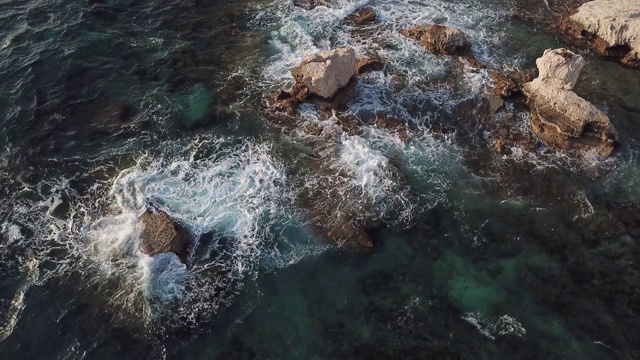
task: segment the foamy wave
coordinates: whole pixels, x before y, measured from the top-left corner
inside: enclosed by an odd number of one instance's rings
[[[227,143],[221,139],[209,139],[193,143],[188,150],[164,159],[152,159],[142,158],[137,166],[121,172],[114,182],[109,194],[116,206],[116,214],[88,221],[84,235],[94,258],[106,269],[116,268],[124,277],[138,277],[143,294],[149,299],[163,303],[178,301],[184,304],[205,303],[212,312],[230,300],[224,296],[217,298],[214,289],[234,286],[238,288],[246,276],[256,276],[263,251],[270,252],[278,235],[271,230],[295,215],[289,208],[296,194],[288,186],[284,167],[270,155],[270,145],[245,142],[239,144]],[[168,213],[174,219],[187,228],[195,237],[193,267],[188,272],[173,253],[149,257],[138,252],[140,229],[137,219],[149,203]],[[204,233],[214,240],[206,244],[197,242]],[[229,296],[236,291],[229,288]]]
[[[13,246],[28,248],[39,259],[47,259],[52,248],[64,248],[67,260],[58,262],[55,270],[48,272],[49,276],[62,275],[69,272],[80,273],[86,283],[80,284],[91,291],[102,292],[106,303],[127,322],[129,318],[140,318],[145,324],[165,315],[177,321],[166,322],[174,326],[194,324],[211,316],[228,304],[249,279],[255,278],[261,269],[268,271],[295,263],[307,256],[314,256],[327,249],[306,231],[304,221],[294,206],[298,191],[290,184],[285,166],[273,156],[272,144],[215,137],[203,137],[190,142],[179,141],[162,143],[162,157],[142,156],[135,166],[122,171],[112,180],[97,182],[83,196],[75,192],[67,179],[56,180],[23,190],[36,200],[19,200],[4,217],[3,233]],[[148,257],[138,250],[142,228],[138,219],[149,204],[166,212],[194,236],[188,270],[172,253]],[[23,233],[29,233],[29,241],[24,243]]]

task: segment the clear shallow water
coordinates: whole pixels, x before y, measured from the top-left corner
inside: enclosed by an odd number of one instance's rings
[[[488,358],[638,358],[638,325],[639,174],[637,160],[639,73],[592,58],[575,91],[606,110],[621,135],[622,147],[613,160],[575,159],[543,148],[502,158],[491,151],[492,130],[464,108],[479,103],[487,77],[458,66],[456,60],[429,55],[396,32],[411,23],[442,23],[462,28],[471,38],[475,56],[497,69],[528,68],[545,48],[560,45],[553,37],[512,18],[510,1],[340,1],[333,7],[305,12],[286,2],[54,1],[5,2],[0,5],[0,55],[2,123],[2,241],[0,248],[0,352],[4,358]],[[311,106],[302,107],[291,132],[271,124],[262,110],[262,94],[290,84],[289,70],[311,52],[339,45],[354,46],[360,55],[376,51],[388,68],[361,77],[346,114],[365,119],[357,133],[341,132],[334,117]],[[137,253],[138,217],[147,202],[160,206],[198,238],[188,270],[170,256],[151,259]],[[326,240],[317,230],[317,217],[326,222],[369,227],[373,218],[379,222],[369,234],[377,246],[369,253]],[[363,3],[375,7],[382,19],[362,34],[341,24],[342,19]],[[409,140],[366,119],[373,117],[394,117],[412,130]],[[528,134],[526,114],[516,109],[514,131]]]

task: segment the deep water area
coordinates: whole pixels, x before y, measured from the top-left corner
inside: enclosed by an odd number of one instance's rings
[[[0,359],[640,359],[640,72],[575,48],[588,61],[574,91],[604,111],[619,133],[619,146],[611,158],[553,150],[536,140],[529,127],[530,116],[522,99],[507,103],[495,114],[483,114],[486,90],[493,86],[487,72],[471,68],[455,57],[431,54],[398,32],[414,24],[442,24],[460,29],[468,36],[474,58],[499,71],[530,70],[546,48],[569,47],[554,31],[513,15],[523,9],[520,0],[335,0],[307,11],[288,0],[0,0]],[[358,57],[377,56],[385,67],[359,75],[344,106],[329,112],[311,103],[301,105],[293,117],[276,122],[268,110],[267,95],[293,85],[291,70],[311,53],[343,46],[354,48]],[[141,229],[139,218],[150,205],[165,212],[194,237],[188,267],[167,253],[150,257],[138,251]],[[494,151],[493,139],[506,129],[516,136],[532,140],[533,148],[513,147],[507,155]],[[377,12],[375,23],[352,26],[344,19],[365,4]],[[374,247],[368,250],[348,240],[353,233],[370,238]],[[549,8],[547,0],[535,5],[544,17]]]

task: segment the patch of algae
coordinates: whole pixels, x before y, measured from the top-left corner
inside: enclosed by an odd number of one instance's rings
[[[464,312],[477,312],[487,315],[495,315],[494,313],[501,305],[506,294],[485,271],[480,270],[469,260],[457,255],[451,253],[447,253],[436,263],[434,268],[438,278],[447,282],[447,293],[450,300]]]

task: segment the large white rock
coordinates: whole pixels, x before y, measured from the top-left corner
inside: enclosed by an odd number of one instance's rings
[[[550,85],[555,88],[562,88],[566,90],[572,90],[578,80],[580,73],[586,62],[581,56],[576,56],[571,52],[560,49],[553,50],[547,49],[542,56],[535,61],[539,72],[539,77],[535,80],[539,83],[545,83]]]
[[[626,56],[631,60],[635,60],[640,59],[640,0],[596,0],[586,3],[579,7],[578,12],[570,17],[570,20],[580,25],[587,31],[600,37],[610,46],[623,45],[627,45],[631,48],[631,52]]]
[[[526,96],[531,107],[532,127],[533,132],[543,141],[551,146],[567,150],[573,149],[586,150],[594,149],[598,153],[605,157],[610,155],[614,148],[617,135],[606,114],[589,102],[571,91],[577,80],[585,60],[579,55],[565,49],[545,50],[543,56],[536,61],[541,76],[523,86],[523,91]]]
[[[307,87],[310,94],[314,94],[327,99],[332,98],[339,89],[347,85],[351,79],[356,73],[356,59],[354,50],[350,48],[336,48],[338,49],[324,51],[310,56],[305,59],[302,64],[293,70],[292,73],[298,85],[303,85]]]

